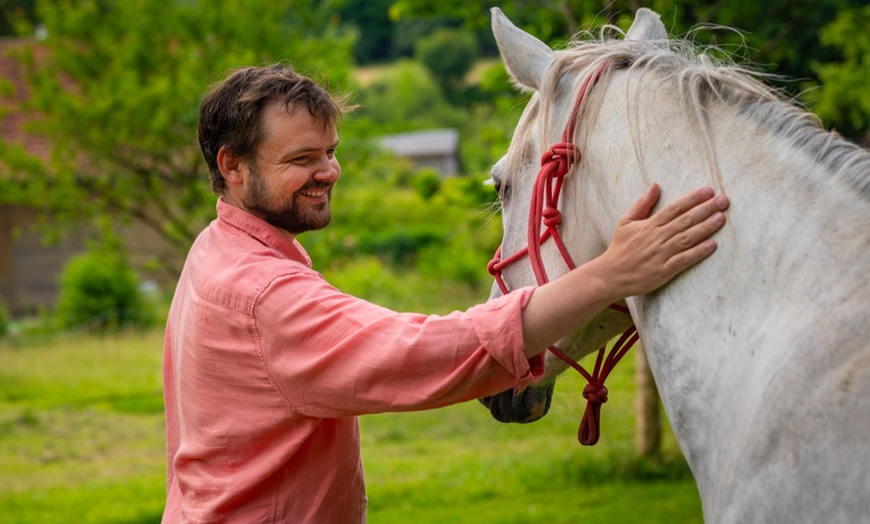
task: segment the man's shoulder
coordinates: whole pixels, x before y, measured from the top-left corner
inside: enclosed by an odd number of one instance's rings
[[[306,256],[292,257],[283,251],[245,235],[229,234],[207,229],[197,240],[191,249],[182,273],[182,280],[203,299],[223,304],[234,309],[251,312],[258,296],[275,281],[286,276],[295,276],[318,279],[323,278],[305,262]]]

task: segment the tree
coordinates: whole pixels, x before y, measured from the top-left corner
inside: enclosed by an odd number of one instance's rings
[[[457,29],[440,28],[428,36],[419,40],[415,48],[415,58],[424,64],[432,73],[446,95],[464,90],[464,78],[478,58],[478,51],[476,42],[471,34]]]
[[[172,253],[185,253],[193,238],[214,212],[214,198],[209,189],[207,172],[195,141],[199,102],[204,91],[228,68],[287,60],[297,69],[318,79],[327,75],[332,85],[345,86],[350,71],[352,38],[341,34],[329,15],[335,1],[303,0],[228,0],[220,2],[195,2],[175,0],[83,0],[74,2],[39,2],[37,13],[48,34],[43,42],[33,42],[21,56],[27,75],[30,99],[19,109],[37,115],[28,125],[29,132],[46,138],[52,147],[48,157],[36,157],[18,144],[0,143],[0,202],[38,208],[54,219],[54,224],[89,222],[109,215],[119,222],[139,221],[159,233]],[[155,256],[157,263],[179,259]],[[42,48],[44,56],[37,60],[36,48]],[[173,275],[180,267],[165,267]]]
[[[35,12],[35,0],[0,0],[0,36],[15,36],[15,26],[23,21],[33,21],[36,19]]]
[[[870,140],[870,34],[866,31],[870,23],[870,6],[842,12],[834,22],[824,28],[820,36],[822,43],[842,51],[842,61],[812,64],[825,87],[813,93],[816,112],[827,121],[838,123],[842,133],[857,139]]]
[[[826,62],[835,58],[835,53],[819,44],[819,31],[837,17],[838,12],[851,6],[865,5],[865,0],[741,0],[726,2],[703,0],[610,0],[600,3],[583,0],[486,0],[479,2],[467,2],[463,0],[396,0],[391,8],[391,16],[395,19],[418,17],[452,17],[464,20],[469,30],[489,26],[491,7],[499,7],[517,24],[551,45],[564,46],[577,31],[595,28],[605,23],[612,23],[626,30],[638,7],[648,7],[659,13],[672,35],[685,35],[695,27],[692,38],[699,44],[717,44],[727,52],[736,52],[741,58],[768,73],[774,73],[784,78],[771,80],[791,94],[796,94],[801,85],[793,79],[817,81],[816,73],[811,66],[813,62]],[[711,24],[724,27],[715,30],[703,29]]]
[[[382,62],[397,58],[393,44],[394,25],[388,15],[388,8],[392,0],[345,0],[339,10],[342,24],[360,34],[353,51],[357,64],[366,64],[374,62]]]

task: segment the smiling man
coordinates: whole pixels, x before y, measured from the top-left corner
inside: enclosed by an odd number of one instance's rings
[[[264,141],[259,152],[260,161],[256,163],[244,163],[224,146],[219,150],[217,160],[228,187],[224,197],[226,202],[261,218],[292,235],[325,227],[329,222],[331,215],[329,205],[333,184],[339,179],[340,168],[335,156],[338,139],[334,126],[323,126],[308,112],[287,108],[282,102],[272,101],[265,106],[263,114],[263,131],[268,140]],[[261,173],[258,164],[262,164],[265,174]]]
[[[167,319],[163,368],[167,434],[167,501],[162,522],[301,523],[364,523],[366,500],[360,453],[358,415],[372,413],[429,409],[482,397],[533,381],[542,373],[542,351],[612,303],[654,289],[713,252],[715,244],[707,238],[722,226],[727,199],[705,188],[686,195],[648,218],[659,196],[655,185],[624,216],[609,248],[602,256],[543,286],[518,290],[497,300],[443,317],[392,311],[340,292],[318,274],[295,236],[330,223],[330,197],[340,175],[337,127],[345,105],[307,78],[280,64],[239,69],[206,95],[200,110],[199,141],[218,199],[217,217],[198,237],[188,254]]]

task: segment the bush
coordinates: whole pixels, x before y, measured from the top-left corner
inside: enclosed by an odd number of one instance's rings
[[[458,29],[440,28],[430,35],[419,40],[415,47],[415,58],[425,65],[431,72],[446,93],[462,88],[465,75],[471,70],[478,57],[478,47],[473,35],[466,31]]]
[[[423,169],[416,174],[411,180],[411,185],[424,200],[429,200],[439,191],[441,184],[441,179],[439,175],[435,170],[429,169]]]
[[[56,312],[60,327],[68,329],[81,327],[102,329],[135,326],[145,327],[153,324],[155,317],[153,307],[144,297],[140,289],[138,278],[123,256],[113,252],[98,251],[76,257],[68,263],[61,277],[60,283],[61,289]]]

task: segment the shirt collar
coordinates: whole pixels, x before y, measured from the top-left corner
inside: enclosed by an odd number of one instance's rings
[[[229,226],[243,231],[266,246],[278,251],[287,257],[311,267],[312,263],[304,249],[295,239],[291,241],[275,227],[258,217],[226,202],[222,196],[217,200],[217,217],[219,221]]]

